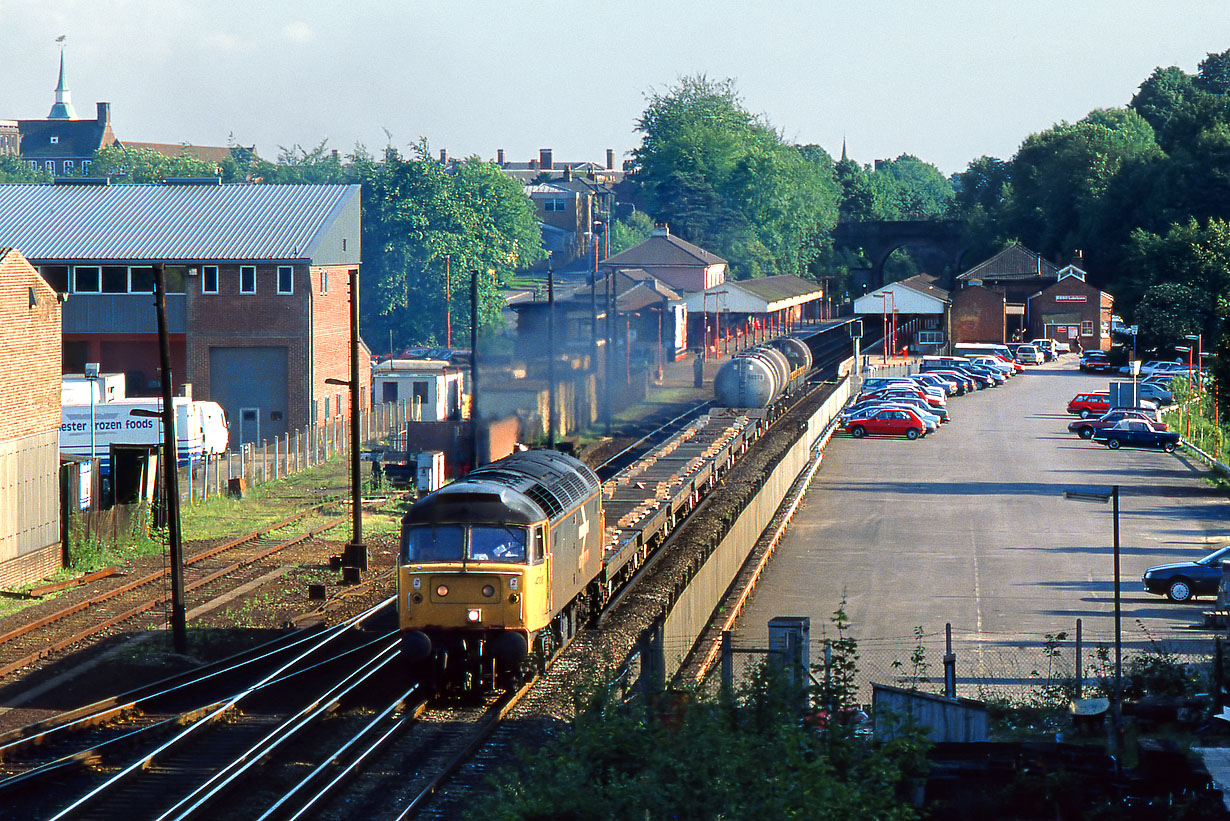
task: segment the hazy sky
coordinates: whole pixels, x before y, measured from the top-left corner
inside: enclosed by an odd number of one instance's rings
[[[376,151],[389,142],[402,148],[425,136],[434,151],[491,158],[503,147],[508,159],[527,160],[549,146],[557,160],[602,160],[608,147],[621,159],[640,141],[633,127],[650,91],[667,89],[682,75],[734,78],[748,108],[763,115],[792,141],[820,144],[836,156],[845,136],[851,157],[862,162],[911,152],[951,174],[982,154],[1011,157],[1023,138],[1060,120],[1077,121],[1095,107],[1124,106],[1154,67],[1176,65],[1192,73],[1206,53],[1230,49],[1230,5],[1222,0],[1010,2],[849,2],[608,0],[460,0],[449,2],[354,0],[0,0],[0,42],[3,46],[0,118],[45,118],[53,101],[59,50],[54,38],[67,34],[67,77],[78,116],[93,117],[96,101],[111,101],[114,131],[121,140],[225,145],[229,135],[272,159],[280,146],[314,146],[324,139],[345,153],[359,142]]]

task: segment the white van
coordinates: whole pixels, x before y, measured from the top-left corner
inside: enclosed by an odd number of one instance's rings
[[[100,472],[105,475],[110,471],[110,451],[112,445],[156,447],[162,443],[161,418],[143,414],[160,412],[161,402],[156,398],[127,398],[108,402],[66,405],[62,406],[62,423],[60,437],[61,453],[87,458],[93,455],[100,458]],[[228,434],[225,413],[217,403],[177,397],[173,401],[176,412],[177,461],[182,466],[205,455],[225,454],[228,444]],[[93,438],[90,431],[91,413],[93,417]]]
[[[967,357],[994,355],[1001,356],[1009,360],[1014,359],[1010,350],[1005,344],[989,343],[961,343],[954,346],[953,353],[958,356]]]

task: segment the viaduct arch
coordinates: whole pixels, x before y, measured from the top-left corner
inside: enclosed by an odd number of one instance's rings
[[[952,288],[968,245],[964,237],[964,222],[956,220],[910,220],[906,221],[871,221],[838,223],[833,234],[835,246],[860,251],[872,261],[872,267],[861,280],[857,276],[853,287],[865,286],[868,290],[884,285],[884,264],[895,250],[905,248],[926,273],[939,277],[938,285],[948,289]]]

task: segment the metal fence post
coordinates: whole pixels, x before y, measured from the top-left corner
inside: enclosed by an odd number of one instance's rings
[[[729,688],[733,687],[733,657],[731,632],[728,630],[723,630],[721,636],[721,680],[724,687]]]
[[[638,641],[641,661],[641,692],[644,699],[648,716],[652,719],[653,709],[657,695],[665,689],[665,659],[664,636],[664,620],[660,615],[641,635]]]
[[[951,623],[946,623],[946,652],[943,659],[945,683],[945,695],[950,698],[956,698],[956,658],[953,651],[952,638],[952,630]]]
[[[1075,650],[1076,654],[1075,663],[1075,698],[1079,699],[1083,698],[1083,682],[1084,678],[1083,669],[1083,648],[1082,619],[1078,618],[1076,621],[1075,644]]]

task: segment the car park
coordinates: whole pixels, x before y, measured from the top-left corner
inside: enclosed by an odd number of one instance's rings
[[[948,379],[956,383],[958,387],[957,394],[964,394],[978,389],[978,385],[969,375],[954,369],[938,368],[930,370],[923,370],[922,373],[928,375],[934,375],[944,379]]]
[[[1109,427],[1094,431],[1090,438],[1094,443],[1104,444],[1111,449],[1126,447],[1163,449],[1167,452],[1174,452],[1180,438],[1178,431],[1158,431],[1150,424],[1142,420],[1123,419]]]
[[[912,440],[925,435],[927,428],[921,418],[910,410],[903,408],[884,408],[845,421],[844,426],[854,438],[862,438],[868,435],[902,435]]]
[[[1114,409],[1097,418],[1084,418],[1076,420],[1068,424],[1068,431],[1076,434],[1085,439],[1091,438],[1095,431],[1107,428],[1125,419],[1133,419],[1146,422],[1151,425],[1154,429],[1164,431],[1169,429],[1167,424],[1157,420],[1155,415],[1151,416],[1147,411],[1141,410]]]
[[[909,409],[922,419],[930,433],[935,431],[943,421],[947,421],[946,410],[943,416],[925,407],[925,402],[903,399],[899,401],[893,401],[874,399],[869,399],[856,402],[841,412],[839,421],[844,424],[848,420],[865,416],[882,409]]]
[[[971,363],[963,367],[964,369],[976,375],[980,375],[990,380],[990,385],[996,387],[1003,384],[1007,381],[1007,377],[1002,372],[977,364]]]
[[[1107,372],[1113,369],[1108,356],[1105,352],[1098,350],[1090,350],[1082,353],[1079,362],[1079,370],[1090,373],[1103,372]]]
[[[913,379],[917,382],[923,384],[941,388],[950,396],[959,392],[960,387],[956,379],[941,376],[935,373],[923,373],[913,375]]]
[[[1164,564],[1148,568],[1142,576],[1142,583],[1146,591],[1153,594],[1166,595],[1171,601],[1186,602],[1197,596],[1216,596],[1222,572],[1222,563],[1230,559],[1230,546],[1225,546],[1196,561]]]
[[[946,403],[945,399],[918,388],[912,388],[908,386],[900,386],[890,385],[875,391],[861,394],[860,398],[880,398],[915,397],[926,402],[933,407],[943,407]]]

